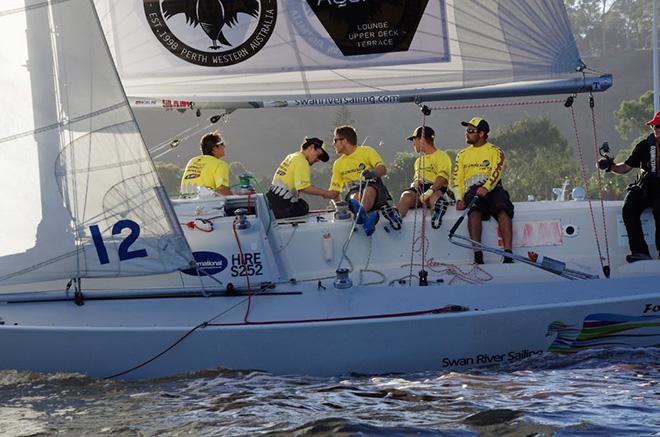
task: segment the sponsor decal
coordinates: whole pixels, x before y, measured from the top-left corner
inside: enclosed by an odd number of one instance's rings
[[[155,36],[164,47],[183,61],[198,65],[212,67],[222,67],[241,63],[258,53],[266,44],[272,35],[275,27],[277,15],[277,0],[143,0],[146,19]]]
[[[548,327],[546,335],[555,337],[547,351],[558,353],[574,353],[584,349],[615,347],[640,346],[640,343],[655,344],[660,336],[660,315],[653,314],[653,305],[648,303],[642,311],[648,315],[636,316],[611,313],[603,313],[591,314],[585,317],[581,326],[565,323],[558,320],[551,323]]]
[[[308,44],[319,52],[327,56],[338,59],[344,57],[336,44],[325,35],[325,33],[321,34],[318,30],[318,25],[310,19],[315,15],[308,2],[302,1],[293,1],[289,6],[288,15],[296,31]]]
[[[367,55],[382,53],[401,52],[409,49],[429,0],[307,0],[307,3],[341,52],[344,56]]]
[[[485,353],[474,356],[452,358],[448,357],[442,358],[442,367],[445,368],[488,365],[493,364],[498,364],[517,361],[529,358],[536,355],[540,355],[545,352],[542,350],[532,350],[524,349],[520,351],[512,351],[500,354],[489,354]]]
[[[231,276],[234,277],[257,276],[263,275],[262,271],[263,269],[262,261],[260,252],[247,252],[243,254],[243,258],[241,261],[241,254],[236,254],[232,255],[232,259]]]
[[[306,106],[351,105],[376,104],[391,104],[400,102],[400,95],[379,95],[377,96],[373,95],[371,96],[339,97],[309,98],[311,99],[296,99],[292,101],[292,106]]]
[[[142,99],[138,99],[133,101],[133,106],[153,106],[158,104],[158,100],[152,99],[146,99],[148,100]]]
[[[653,313],[660,312],[660,304],[652,304],[648,303],[650,304],[646,304],[644,308],[643,313]]]
[[[193,109],[194,103],[190,101],[181,100],[161,99],[161,107],[164,109]]]
[[[181,270],[182,273],[193,276],[212,276],[225,270],[228,265],[228,261],[226,257],[218,253],[207,251],[199,251],[193,252],[193,256],[200,270],[199,271],[195,268],[185,269],[187,270]]]

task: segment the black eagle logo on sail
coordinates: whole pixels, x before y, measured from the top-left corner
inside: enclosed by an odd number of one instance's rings
[[[168,19],[176,15],[181,13],[185,14],[187,24],[193,27],[200,25],[203,30],[212,42],[210,49],[218,50],[221,48],[217,43],[227,46],[232,46],[223,33],[224,26],[232,27],[238,23],[238,14],[241,13],[247,14],[257,19],[260,9],[258,0],[164,0],[162,3],[162,8],[165,18]]]

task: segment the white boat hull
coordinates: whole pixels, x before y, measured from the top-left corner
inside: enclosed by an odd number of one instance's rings
[[[531,357],[540,357],[546,352],[573,353],[586,348],[649,347],[660,346],[660,288],[642,279],[620,280],[571,281],[553,287],[541,284],[514,284],[490,286],[356,287],[346,290],[300,287],[295,293],[279,292],[253,296],[248,304],[247,296],[232,296],[113,300],[90,298],[80,307],[69,301],[10,303],[0,309],[4,325],[0,326],[0,367],[45,372],[77,372],[96,377],[151,378],[211,368],[256,369],[282,374],[335,375],[347,373],[377,374],[435,370],[451,370],[509,363]]]

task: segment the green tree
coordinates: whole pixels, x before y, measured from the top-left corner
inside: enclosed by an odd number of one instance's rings
[[[352,118],[352,114],[349,108],[345,105],[342,105],[337,108],[333,122],[333,124],[330,129],[330,138],[334,137],[333,136],[335,127],[346,125],[354,125],[356,121]]]
[[[349,108],[345,104],[338,107],[336,113],[335,111],[334,125],[332,128],[343,125],[353,125],[356,121],[352,118],[352,114]]]
[[[398,202],[399,197],[402,191],[410,186],[414,175],[414,162],[418,155],[411,152],[398,152],[391,164],[387,165],[388,172],[384,179],[384,181],[393,199],[394,203]]]
[[[166,191],[169,196],[175,196],[179,194],[179,188],[183,170],[174,164],[158,161],[156,161],[155,164],[157,173]]]
[[[526,118],[507,127],[496,130],[488,140],[504,149],[506,159],[503,177],[503,182],[513,201],[524,201],[532,194],[536,200],[552,200],[552,188],[561,187],[564,181],[568,178],[571,185],[579,184],[579,166],[573,158],[573,149],[561,135],[558,129],[547,118],[535,119]]]
[[[640,137],[646,133],[645,122],[650,119],[653,112],[653,91],[649,90],[643,94],[636,100],[630,100],[622,102],[619,107],[615,112],[615,117],[617,121],[616,130],[624,139],[629,140]]]
[[[636,100],[623,101],[615,112],[615,117],[617,121],[616,128],[622,138],[632,142],[626,147],[616,150],[616,146],[612,147],[615,162],[623,162],[630,154],[637,143],[645,138],[648,133],[645,123],[653,115],[653,91],[649,90],[643,94]],[[625,175],[606,173],[601,173],[601,185],[606,199],[619,199],[624,196],[626,187],[635,180],[638,174],[636,169]],[[589,192],[592,197],[597,197],[599,193],[598,175],[594,174],[590,179]]]
[[[565,0],[564,3],[566,7],[579,50],[584,54],[593,55],[613,48],[622,49],[639,49],[651,47],[652,19],[650,12],[652,8],[652,0]]]

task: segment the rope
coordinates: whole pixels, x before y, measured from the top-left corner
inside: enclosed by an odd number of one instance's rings
[[[239,250],[240,256],[241,264],[245,269],[245,274],[247,285],[248,295],[246,312],[244,316],[244,321],[246,324],[249,323],[248,318],[251,308],[251,302],[252,294],[248,271],[244,255],[242,248],[236,229],[236,218],[232,225],[233,234],[235,238]]]
[[[361,269],[359,273],[359,285],[367,286],[370,285],[377,285],[386,282],[386,276],[382,272],[368,268],[371,260],[373,245],[373,239],[369,237],[369,246],[367,259],[364,268]],[[380,275],[381,279],[377,281],[367,282],[363,282],[363,277],[366,272],[375,274]]]
[[[570,107],[574,130],[576,138],[576,143],[580,161],[580,168],[585,187],[588,187],[588,181],[585,167],[585,163],[579,136],[575,114],[572,104]],[[596,243],[599,260],[602,269],[603,267],[603,259],[595,219],[593,208],[590,196],[587,195],[587,199],[591,218],[594,235]]]
[[[357,214],[354,214],[351,228],[344,243],[342,247],[342,256],[338,264],[337,269],[338,270],[340,269],[343,261],[345,258],[349,263],[350,267],[349,271],[353,271],[354,267],[351,261],[348,257],[346,253],[351,240],[354,233],[357,222]],[[369,184],[367,179],[363,189],[361,182],[359,186],[358,192],[360,207],[363,213],[366,214],[366,210],[365,210],[362,202],[363,194],[366,190]]]
[[[604,206],[604,189],[602,179],[601,171],[596,171],[599,191],[599,197],[603,227],[604,241],[607,263],[607,271],[604,270],[605,275],[609,277],[609,266],[611,265],[607,231],[606,216]],[[590,92],[590,105],[592,124],[593,141],[595,154],[596,158],[598,155],[598,144],[596,126],[596,117],[594,107],[594,99],[592,94]],[[605,269],[605,266],[600,265]]]
[[[531,100],[523,101],[505,102],[483,103],[460,105],[453,105],[433,107],[428,108],[432,110],[457,110],[470,109],[493,108],[513,106],[518,106],[540,104],[564,103],[565,99],[547,99],[543,100]]]

